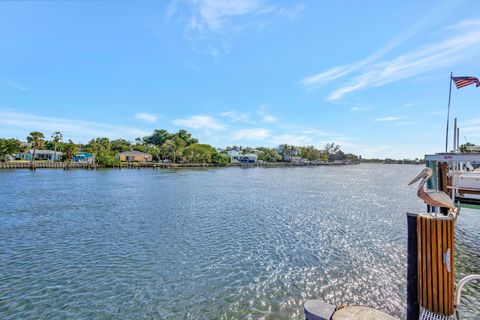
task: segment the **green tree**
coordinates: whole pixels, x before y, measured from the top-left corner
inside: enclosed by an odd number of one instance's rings
[[[37,149],[41,149],[44,145],[45,141],[44,138],[45,138],[43,133],[34,131],[35,132],[31,132],[27,138],[27,141],[30,143],[33,150],[32,161],[31,161],[33,165],[35,162],[35,157],[36,151]]]
[[[78,154],[79,150],[79,146],[76,144],[71,140],[69,140],[68,143],[65,144],[65,158],[67,162],[71,162],[73,161],[73,157]]]
[[[308,146],[304,147],[300,147],[300,156],[304,159],[308,160],[309,161],[319,160],[321,157],[320,151],[315,148],[316,147],[311,146]]]
[[[161,147],[162,153],[174,163],[176,163],[177,159],[182,155],[183,148],[184,148],[186,144],[184,140],[183,140],[177,136],[175,136],[171,139],[169,139],[165,141]]]
[[[336,155],[340,150],[340,145],[338,145],[333,142],[331,143],[327,143],[324,148],[324,151],[328,158],[328,162],[329,161],[339,160],[337,155],[336,157]]]
[[[324,148],[324,150],[328,155],[332,155],[336,153],[340,150],[340,145],[338,145],[333,142],[331,143],[327,143]]]
[[[191,144],[183,149],[183,154],[186,161],[194,163],[212,163],[212,155],[217,151],[213,147],[207,144]]]
[[[103,149],[98,152],[95,158],[96,163],[108,167],[118,166],[120,162],[120,161],[116,153],[116,152],[109,150],[105,150]]]
[[[283,144],[279,146],[280,148],[281,154],[284,161],[291,161],[293,156],[297,156],[298,154],[298,148],[292,145],[284,144]]]
[[[177,133],[171,136],[176,136],[183,140],[187,146],[194,144],[198,144],[198,139],[197,139],[191,136],[193,135],[187,131],[182,129],[183,130],[179,130],[178,133]]]
[[[275,149],[271,148],[259,147],[256,149],[260,152],[258,155],[258,160],[261,160],[267,162],[272,162],[281,161],[282,159],[282,157]]]
[[[350,153],[346,153],[348,154],[345,154],[345,157],[348,161],[353,162],[357,162],[361,159],[358,156]]]
[[[132,149],[132,144],[128,141],[124,139],[115,139],[117,140],[113,140],[110,142],[110,146],[111,150],[121,152],[128,151]]]
[[[333,159],[336,160],[344,160],[346,159],[346,155],[345,154],[342,150],[338,150],[333,156]]]
[[[4,138],[0,139],[0,160],[2,161],[6,161],[8,157],[15,154],[19,152],[21,147],[21,143],[19,140],[15,139],[2,139]]]
[[[225,149],[225,151],[229,151],[236,150],[242,149],[241,148],[235,145],[231,146],[227,146]]]
[[[224,166],[230,163],[230,157],[229,157],[226,155],[220,154],[218,151],[214,150],[216,151],[212,153],[211,159],[211,163],[215,165],[222,166]]]
[[[144,143],[158,146],[159,147],[163,145],[167,140],[171,138],[171,134],[166,130],[162,129],[159,130],[157,129],[155,130],[154,130],[153,134],[149,136],[143,138]]]
[[[54,132],[51,137],[54,145],[54,161],[57,161],[57,147],[58,143],[62,140],[63,136],[61,132],[57,131],[58,132]]]
[[[101,151],[107,151],[107,152],[111,151],[111,146],[110,141],[108,138],[104,137],[97,137],[97,138],[90,140],[88,144],[84,146],[84,150],[93,154],[94,156],[94,162],[97,162],[97,158]],[[99,163],[102,164],[104,163]]]

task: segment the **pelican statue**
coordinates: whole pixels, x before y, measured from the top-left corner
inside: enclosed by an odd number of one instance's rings
[[[432,175],[432,168],[425,167],[409,184],[410,186],[419,180],[422,179],[418,187],[417,193],[418,197],[424,200],[428,205],[438,207],[444,208],[448,208],[450,215],[454,218],[456,218],[457,210],[453,201],[445,192],[432,190],[426,191],[424,189],[425,184]]]

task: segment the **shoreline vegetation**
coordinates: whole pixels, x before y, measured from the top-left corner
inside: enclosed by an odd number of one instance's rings
[[[51,139],[47,140],[42,132],[32,131],[26,138],[26,142],[10,138],[0,138],[0,168],[61,168],[65,169],[76,168],[94,169],[99,168],[139,168],[143,167],[158,168],[178,168],[189,167],[252,166],[275,167],[327,165],[346,165],[364,163],[396,163],[421,164],[423,160],[368,159],[349,153],[344,153],[338,144],[328,142],[322,150],[318,149],[313,146],[297,146],[282,144],[276,148],[231,146],[224,148],[216,148],[210,145],[201,143],[186,130],[180,130],[176,133],[171,133],[163,129],[157,129],[149,136],[138,138],[133,142],[123,139],[111,140],[105,137],[99,137],[92,139],[86,144],[75,143],[71,139],[64,143],[62,132],[56,131],[51,135]],[[135,152],[149,156],[142,161],[126,159],[120,155],[126,152]],[[38,155],[46,150],[50,153],[50,159],[40,160]],[[78,154],[90,154],[92,158],[87,161],[78,159]]]

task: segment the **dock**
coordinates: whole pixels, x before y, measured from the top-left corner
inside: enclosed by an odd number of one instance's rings
[[[406,320],[458,320],[463,288],[468,282],[480,280],[480,274],[467,275],[455,285],[454,278],[455,266],[454,262],[455,254],[455,224],[458,214],[449,214],[447,207],[433,207],[427,205],[425,212],[417,213],[407,213],[407,282]],[[425,164],[432,172],[431,177],[427,175],[427,189],[443,192],[450,197],[457,210],[464,208],[480,209],[480,154],[454,152],[425,155]],[[353,312],[342,313],[338,307],[319,300],[308,300],[304,305],[304,313],[307,320],[368,319],[393,319],[379,310],[368,309],[364,312],[371,312],[368,317],[359,318],[361,311],[349,309]],[[424,184],[419,184],[422,189]]]
[[[336,166],[351,165],[351,163],[333,163],[309,164],[285,162],[268,162],[246,163],[236,162],[221,166],[209,163],[175,163],[153,162],[122,162],[118,165],[107,168],[126,169],[138,169],[142,168],[163,169],[190,168],[226,167],[234,167],[251,168],[260,167],[264,168],[287,167],[304,167],[327,166]],[[64,162],[42,161],[35,161],[35,169],[93,169],[106,168],[106,167],[102,165],[89,163],[77,162]],[[8,162],[0,162],[0,169],[32,169],[32,163],[28,161],[12,161]]]

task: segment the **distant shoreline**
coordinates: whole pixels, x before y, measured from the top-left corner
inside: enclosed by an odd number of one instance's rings
[[[242,163],[231,163],[224,165],[217,165],[205,163],[153,163],[122,163],[120,166],[108,167],[101,165],[96,165],[85,163],[36,161],[35,164],[35,169],[61,169],[65,170],[76,169],[92,170],[101,169],[139,169],[143,168],[160,169],[200,168],[240,167],[247,168],[262,167],[267,168],[272,167],[305,167],[328,166],[343,166],[358,165],[362,163],[387,164],[423,164],[421,163],[410,163],[384,162],[370,161],[350,163],[333,163],[335,162],[312,164],[284,162],[269,162],[248,164]],[[18,162],[0,162],[0,169],[31,169],[31,166],[30,162]]]

